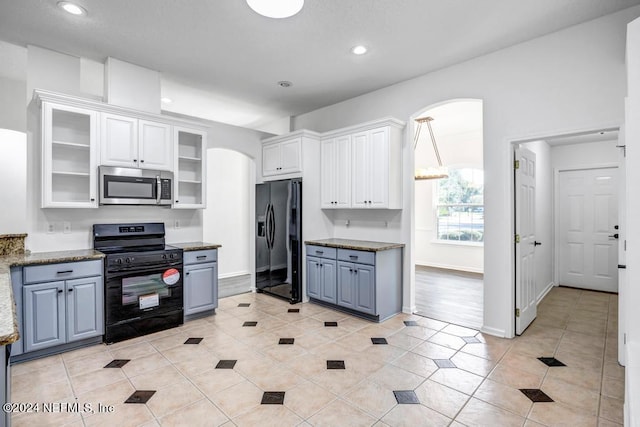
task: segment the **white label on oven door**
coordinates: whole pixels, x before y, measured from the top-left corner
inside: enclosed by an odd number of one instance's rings
[[[167,270],[162,274],[162,278],[165,284],[169,285],[173,285],[177,283],[180,278],[180,273],[177,269],[173,268],[171,268]]]
[[[155,293],[151,294],[143,295],[139,296],[139,306],[142,310],[159,306],[159,295],[158,293]]]

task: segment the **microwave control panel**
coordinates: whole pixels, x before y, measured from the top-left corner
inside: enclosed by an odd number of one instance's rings
[[[171,199],[171,180],[169,179],[162,179],[161,182],[161,199]]]

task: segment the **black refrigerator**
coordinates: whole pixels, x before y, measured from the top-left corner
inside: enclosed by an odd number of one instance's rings
[[[293,304],[301,301],[302,275],[302,179],[297,179],[273,181],[256,185],[256,288],[258,292],[262,292],[288,300]]]

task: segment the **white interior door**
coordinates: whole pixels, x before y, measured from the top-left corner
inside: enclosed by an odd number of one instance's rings
[[[516,252],[516,334],[520,335],[535,318],[537,314],[535,264],[535,210],[536,162],[536,154],[524,148],[520,148],[515,151],[516,164],[515,175],[515,194]]]
[[[626,275],[626,232],[627,228],[626,213],[626,147],[619,150],[618,171],[619,176],[618,191],[619,236],[618,243],[618,303],[619,307],[618,316],[618,360],[621,365],[626,366],[626,334],[627,328],[626,321],[627,303],[628,293]],[[619,134],[619,140],[618,145],[622,147],[625,145],[625,131],[623,126]]]
[[[556,211],[558,215],[558,276],[560,285],[603,291],[618,292],[618,273],[617,269],[618,259],[618,213],[618,167],[607,168],[560,171],[558,182],[558,207]]]

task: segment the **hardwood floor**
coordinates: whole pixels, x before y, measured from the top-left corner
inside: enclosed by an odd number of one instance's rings
[[[472,328],[478,329],[482,326],[483,314],[483,278],[482,274],[420,266],[416,266],[416,300],[417,314],[427,317]]]

